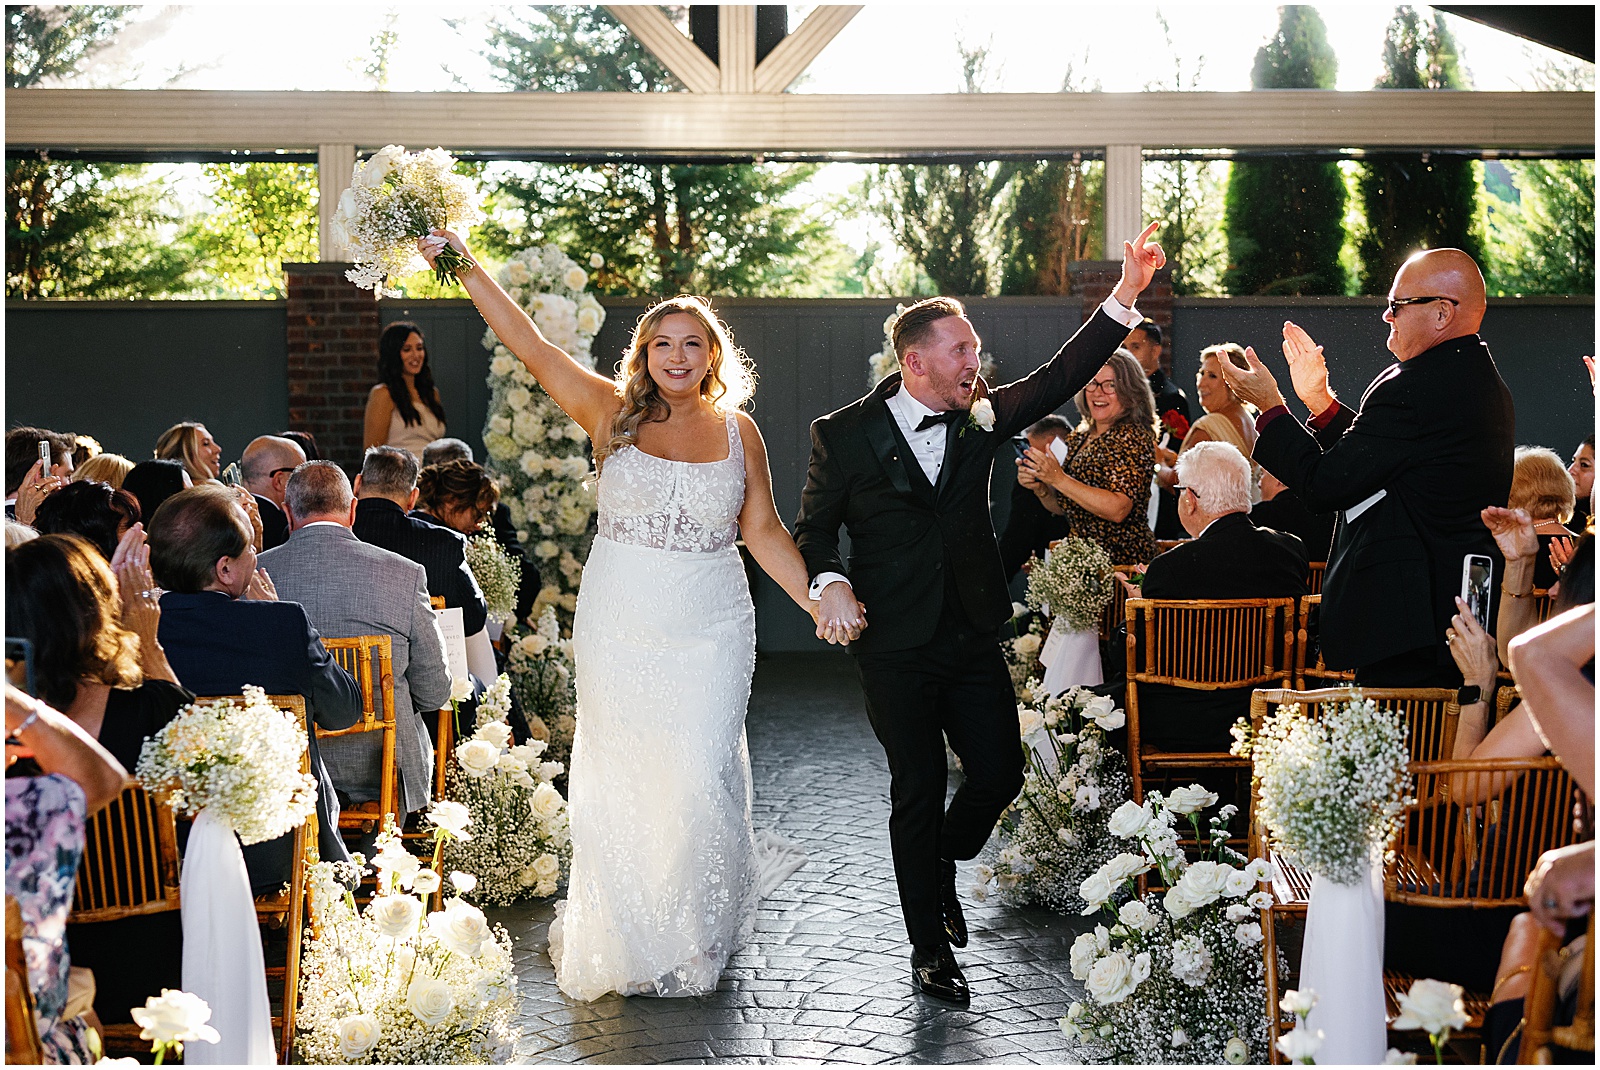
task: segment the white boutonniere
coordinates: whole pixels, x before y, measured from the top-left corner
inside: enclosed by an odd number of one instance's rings
[[[973,402],[969,410],[969,417],[966,426],[976,428],[984,432],[989,432],[993,430],[995,423],[995,415],[992,404],[987,398],[981,398]]]

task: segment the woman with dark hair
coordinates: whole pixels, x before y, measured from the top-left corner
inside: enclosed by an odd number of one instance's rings
[[[277,433],[276,437],[285,438],[299,445],[308,461],[324,459],[321,454],[314,435],[310,432],[286,430]]]
[[[151,517],[162,502],[174,494],[193,485],[191,478],[180,461],[160,459],[139,462],[129,472],[123,481],[122,488],[134,497],[138,503],[142,517]]]
[[[127,491],[115,489],[103,482],[86,480],[70,483],[45,499],[38,508],[33,526],[40,534],[65,533],[80,535],[91,543],[107,561],[111,560],[118,543],[130,528],[139,522],[142,514],[138,500]]]
[[[418,519],[454,530],[468,536],[476,534],[487,517],[491,516],[499,498],[498,487],[482,466],[470,461],[456,460],[445,464],[429,466],[421,469],[418,480],[418,501],[412,515]]]
[[[175,425],[162,433],[156,444],[155,459],[179,460],[195,484],[216,480],[221,473],[221,448],[204,425],[197,422],[187,421]]]
[[[408,321],[396,321],[384,329],[379,339],[378,382],[371,390],[365,412],[364,449],[379,445],[389,445],[407,449],[420,459],[422,451],[428,444],[446,433],[445,412],[429,366],[424,338],[416,324]]]

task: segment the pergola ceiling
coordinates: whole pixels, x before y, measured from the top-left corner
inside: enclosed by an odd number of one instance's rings
[[[1595,9],[1593,5],[1575,4],[1567,5],[1433,5],[1435,9],[1497,29],[1593,63],[1595,59]]]

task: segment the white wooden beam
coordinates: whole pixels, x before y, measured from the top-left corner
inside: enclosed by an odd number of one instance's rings
[[[786,36],[759,65],[755,72],[754,91],[760,93],[782,93],[803,73],[822,51],[854,17],[862,9],[862,5],[819,5],[810,12],[800,26]]]
[[[677,28],[658,5],[650,4],[606,5],[606,10],[627,28],[691,93],[715,93],[719,91],[720,76],[717,68],[695,44]]]
[[[1122,242],[1135,240],[1143,226],[1142,207],[1142,148],[1137,145],[1116,144],[1105,147],[1105,256],[1110,259],[1121,259]]]
[[[756,9],[753,5],[722,4],[718,6],[718,45],[721,93],[729,94],[747,94],[755,91]]]
[[[1097,93],[832,96],[811,94],[251,92],[237,91],[8,89],[4,95],[7,149],[247,150],[311,149],[321,144],[349,143],[368,150],[393,142],[414,146],[442,145],[458,151],[768,153],[908,154],[946,151],[1044,153],[1122,144],[1159,148],[1286,148],[1560,149],[1592,152],[1595,144],[1595,106],[1593,93],[1278,90],[1235,93]]]
[[[347,251],[341,242],[335,240],[331,231],[330,222],[344,191],[350,186],[356,155],[355,145],[350,143],[327,143],[318,145],[319,229],[318,259],[323,262],[339,262],[347,259]]]

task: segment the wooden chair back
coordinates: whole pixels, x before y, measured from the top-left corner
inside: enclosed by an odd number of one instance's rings
[[[10,1064],[40,1064],[44,1062],[42,1046],[37,1030],[36,1010],[22,942],[23,925],[19,902],[8,894],[5,898],[6,999],[5,1012],[5,1063]]]
[[[1184,539],[1171,539],[1157,540],[1157,555],[1164,553],[1176,547],[1193,540],[1186,538]]]
[[[1531,593],[1534,600],[1536,619],[1538,623],[1543,623],[1549,619],[1552,609],[1553,600],[1549,589],[1534,589]]]
[[[1497,687],[1495,695],[1495,724],[1498,724],[1506,718],[1520,699],[1520,692],[1513,682],[1504,682]]]
[[[338,823],[341,829],[367,830],[381,824],[383,814],[397,814],[398,776],[396,761],[396,728],[391,636],[386,635],[368,635],[340,638],[323,638],[323,644],[335,661],[355,678],[362,697],[362,716],[356,725],[344,730],[316,730],[319,739],[382,732],[379,798],[376,802],[352,804],[342,808]]]
[[[1113,577],[1112,584],[1112,596],[1102,614],[1100,624],[1100,640],[1105,641],[1112,639],[1118,628],[1125,621],[1125,606],[1129,596],[1120,581]],[[1120,575],[1131,579],[1143,566],[1127,564],[1114,566],[1114,570]]]
[[[1320,610],[1321,593],[1314,593],[1302,597],[1299,602],[1297,617],[1295,677],[1295,687],[1301,691],[1311,687],[1331,685],[1340,682],[1354,682],[1355,671],[1327,669],[1321,650],[1320,643],[1315,642],[1317,630],[1311,617]],[[1316,650],[1313,664],[1308,665],[1309,652],[1314,646]]]
[[[1541,928],[1539,949],[1533,966],[1530,990],[1525,998],[1523,1026],[1517,1060],[1518,1064],[1553,1064],[1556,1060],[1552,1047],[1560,1047],[1573,1052],[1594,1053],[1595,919],[1590,911],[1574,1018],[1568,1026],[1554,1025],[1555,1012],[1560,999],[1559,982],[1566,961],[1561,956],[1561,938]]]
[[[1326,560],[1309,562],[1308,583],[1308,594],[1320,596],[1322,592],[1327,564]]]
[[[174,816],[170,809],[136,782],[87,820],[84,855],[77,874],[73,907],[68,920],[73,923],[104,922],[180,909],[180,867]]]
[[[446,602],[444,596],[434,595],[429,597],[431,606],[434,610],[442,610],[446,608]]]

